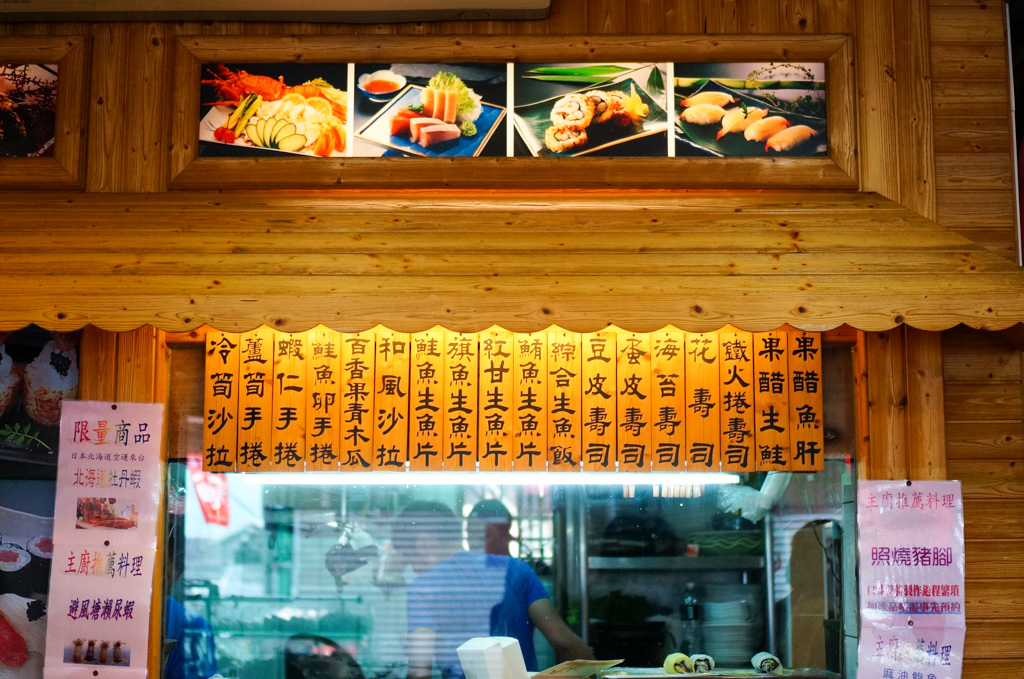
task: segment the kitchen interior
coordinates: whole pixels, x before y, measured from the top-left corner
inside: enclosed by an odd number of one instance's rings
[[[444,485],[442,476],[395,479],[395,474],[375,473],[364,482],[337,484],[309,474],[222,474],[229,515],[226,525],[205,521],[186,457],[200,447],[202,421],[190,365],[201,366],[202,352],[186,345],[172,350],[172,392],[168,486],[168,532],[165,592],[181,601],[188,612],[184,646],[225,677],[299,677],[293,653],[322,653],[317,644],[343,651],[351,666],[345,676],[379,679],[405,678],[405,590],[414,576],[390,541],[400,509],[416,500],[439,500],[464,518],[480,500],[499,500],[513,516],[509,552],[534,568],[563,618],[591,646],[597,659],[622,659],[622,667],[660,668],[669,652],[706,653],[722,668],[749,668],[752,655],[770,651],[788,668],[810,668],[805,676],[852,676],[856,655],[856,587],[853,527],[854,469],[853,362],[849,345],[824,346],[826,461],[824,472],[742,474],[720,480],[709,475],[678,475],[625,484],[612,473],[590,486],[568,473],[506,482],[491,475],[472,485]],[[539,632],[535,634],[539,667],[555,665],[555,655]],[[344,555],[342,573],[326,568],[327,552]]]

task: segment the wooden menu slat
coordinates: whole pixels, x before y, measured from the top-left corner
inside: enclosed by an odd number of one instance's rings
[[[341,381],[341,333],[321,325],[307,332],[307,373],[306,412],[307,456],[305,470],[310,471],[337,471],[339,467],[341,408],[339,393]]]
[[[375,371],[373,447],[374,452],[373,469],[381,471],[404,471],[408,460],[409,440],[410,372],[410,361],[412,350],[410,334],[393,331],[379,325],[375,330]]]
[[[266,325],[240,335],[240,356],[239,369],[241,380],[239,391],[238,463],[236,471],[247,472],[260,471],[268,468],[274,420],[273,404],[275,332]]]
[[[685,351],[685,443],[687,462],[687,471],[718,471],[720,467],[720,416],[721,412],[719,374],[720,347],[718,333],[685,333]]]
[[[522,471],[545,471],[547,467],[548,418],[547,413],[547,330],[531,333],[515,333],[513,339],[513,375],[515,394],[514,437],[514,449],[513,468]]]
[[[209,332],[206,337],[205,379],[204,390],[203,467],[205,471],[235,471],[238,434],[239,339],[239,335],[235,333]]]
[[[756,455],[755,436],[753,334],[728,327],[719,331],[720,343],[721,433],[721,471],[736,472],[750,472],[756,470]]]
[[[791,471],[818,471],[824,469],[824,429],[822,421],[823,395],[820,386],[822,351],[820,334],[794,331],[789,334],[789,372],[790,421],[792,456]]]
[[[617,435],[618,467],[619,471],[651,471],[651,365],[650,334],[619,331],[617,337],[616,372],[617,406]]]
[[[582,385],[583,469],[587,471],[615,471],[617,466],[616,421],[616,365],[617,333],[613,328],[582,335],[582,367],[583,381]]]
[[[275,331],[273,391],[273,417],[270,458],[267,471],[303,471],[305,464],[306,387],[308,348],[306,333],[292,334]]]
[[[441,422],[443,428],[442,433],[443,469],[447,471],[475,471],[477,466],[479,438],[479,376],[478,372],[479,362],[478,338],[476,333],[463,333],[446,330],[444,336],[443,402]]]
[[[683,331],[670,326],[664,329],[651,333],[651,383],[652,453],[652,468],[658,471],[681,471],[685,469],[686,457],[684,453],[685,435],[685,348]]]
[[[581,467],[582,441],[582,350],[580,334],[553,327],[548,329],[547,346],[547,366],[548,470],[553,471],[579,471]]]
[[[756,463],[757,471],[784,471],[791,468],[791,446],[789,426],[790,411],[787,380],[788,352],[788,333],[783,330],[754,334],[755,408],[755,436],[758,453]]]
[[[515,412],[514,408],[515,394],[513,367],[513,333],[494,326],[480,333],[479,356],[480,409],[479,422],[480,439],[479,468],[483,470],[511,470],[513,465],[514,427]]]
[[[443,419],[441,410],[443,403],[444,341],[444,329],[436,326],[430,330],[412,334],[412,354],[410,371],[409,450],[409,470],[440,470],[442,466],[441,450]]]
[[[375,333],[372,329],[359,333],[342,333],[341,372],[342,376],[340,396],[341,408],[341,436],[339,466],[342,471],[366,471],[372,469],[373,450],[372,446],[374,402]]]

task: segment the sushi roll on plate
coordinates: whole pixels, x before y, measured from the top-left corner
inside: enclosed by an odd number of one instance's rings
[[[558,127],[554,126],[547,128],[545,134],[545,145],[551,151],[557,153],[565,153],[586,144],[588,140],[587,132],[584,128],[575,126]]]
[[[33,537],[25,546],[30,555],[29,574],[31,588],[33,592],[44,594],[48,593],[53,549],[53,539],[51,535]]]
[[[0,594],[9,593],[26,596],[31,593],[30,571],[28,567],[31,560],[31,554],[19,545],[12,543],[0,544]]]
[[[578,93],[574,93],[565,96],[554,103],[550,118],[555,127],[574,127],[585,128],[590,125],[593,118],[595,109],[593,101],[586,95]]]

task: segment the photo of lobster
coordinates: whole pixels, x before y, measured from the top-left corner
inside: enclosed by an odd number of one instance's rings
[[[328,157],[345,155],[348,137],[347,65],[249,64],[228,65],[219,63],[204,65],[201,92],[200,155],[238,156],[265,151]]]

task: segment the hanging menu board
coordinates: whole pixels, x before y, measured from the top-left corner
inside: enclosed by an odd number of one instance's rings
[[[752,334],[727,327],[718,332],[692,333],[669,327],[650,333],[634,333],[614,327],[582,335],[554,327],[532,333],[514,333],[496,326],[477,333],[460,333],[438,327],[411,335],[380,327],[360,333],[344,333],[321,327],[293,335],[261,329],[241,335],[211,331],[206,340],[204,467],[207,471],[372,471],[439,470],[546,471],[812,471],[824,468],[820,334],[786,330]]]
[[[148,637],[153,580],[156,566],[157,520],[161,488],[160,447],[162,439],[163,405],[122,403],[64,401],[61,417],[61,447],[56,488],[53,560],[49,593],[44,677],[48,679],[93,678],[98,670],[141,679],[147,675]]]

